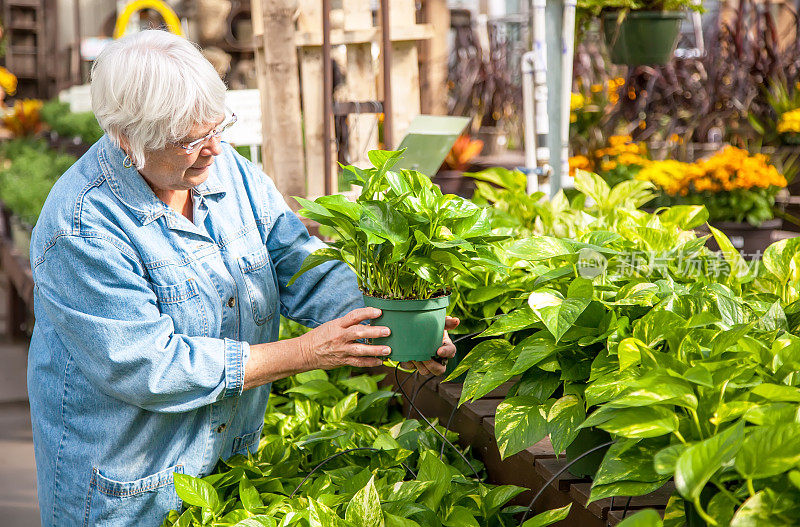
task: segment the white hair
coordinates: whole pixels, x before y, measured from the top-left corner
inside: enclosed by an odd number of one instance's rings
[[[167,143],[183,139],[194,126],[214,123],[224,116],[224,106],[226,87],[213,67],[194,44],[182,37],[160,30],[146,30],[111,42],[105,47],[92,66],[91,75],[91,93],[92,107],[99,124],[118,147],[122,138],[128,144],[127,153],[138,169],[144,168],[144,152],[163,149]]]

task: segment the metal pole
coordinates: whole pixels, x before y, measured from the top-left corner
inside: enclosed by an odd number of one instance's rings
[[[81,52],[80,48],[81,42],[81,31],[80,8],[80,0],[73,0],[73,23],[74,41],[71,59],[72,77],[72,81],[74,85],[80,85],[82,80],[81,67]]]
[[[531,193],[539,190],[549,194],[550,181],[539,186],[538,179],[539,175],[548,176],[553,172],[550,166],[550,149],[548,145],[548,138],[550,131],[548,116],[547,57],[546,26],[546,0],[533,0],[533,8],[531,12],[533,31],[533,51],[526,53],[523,58],[523,66],[524,80],[528,86],[523,92],[523,96],[527,92],[528,105],[525,109],[526,135],[526,163],[529,170],[527,190]]]
[[[391,76],[392,54],[392,49],[390,31],[389,0],[380,0],[380,21],[382,32],[382,64],[383,86],[383,110],[384,116],[383,129],[384,147],[388,150],[392,149],[393,145],[393,130]]]
[[[573,68],[576,0],[564,0],[562,36],[561,91],[561,128],[560,132],[561,144],[560,170],[558,180],[559,188],[574,188],[574,180],[569,177],[569,140],[570,108]]]
[[[334,184],[332,170],[331,135],[332,97],[333,86],[331,56],[330,24],[331,0],[322,0],[323,41],[322,46],[323,78],[323,133],[324,191],[326,195],[331,195],[334,191]]]

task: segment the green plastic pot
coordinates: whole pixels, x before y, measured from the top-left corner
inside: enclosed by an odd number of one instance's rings
[[[629,11],[624,17],[622,21],[618,22],[619,12],[604,12],[602,17],[604,37],[612,62],[616,64],[625,64],[631,66],[662,64],[667,64],[671,59],[677,44],[681,22],[684,17],[683,11]]]
[[[389,337],[372,339],[372,345],[388,345],[392,350],[389,359],[397,361],[420,361],[429,360],[436,356],[436,352],[442,344],[446,313],[450,299],[450,295],[424,300],[410,300],[384,299],[363,295],[366,306],[381,309],[383,315],[371,321],[372,325],[390,327],[391,333]]]

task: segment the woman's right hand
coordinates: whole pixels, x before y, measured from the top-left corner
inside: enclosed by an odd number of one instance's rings
[[[392,350],[387,346],[362,344],[355,340],[390,336],[389,328],[382,326],[371,326],[360,323],[366,320],[375,319],[381,315],[381,310],[374,308],[360,308],[352,311],[344,316],[321,325],[298,338],[302,354],[305,358],[308,370],[319,369],[330,369],[346,365],[358,367],[379,367]]]

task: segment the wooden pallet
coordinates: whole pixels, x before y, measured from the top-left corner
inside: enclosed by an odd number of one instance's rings
[[[616,525],[635,511],[646,508],[652,508],[662,512],[675,487],[671,482],[655,492],[643,496],[608,498],[588,503],[591,486],[591,480],[574,476],[565,468],[567,464],[565,457],[556,455],[548,438],[507,459],[501,459],[494,432],[496,410],[513,383],[506,383],[479,400],[457,407],[463,385],[456,383],[443,383],[439,378],[431,380],[399,372],[398,377],[407,396],[413,398],[415,406],[429,419],[437,419],[439,423],[458,433],[461,446],[469,448],[485,465],[490,483],[499,484],[514,484],[531,490],[521,494],[512,503],[527,506],[533,497],[548,481],[553,480],[538,499],[534,513],[574,503],[569,516],[561,525],[579,525],[583,527]],[[382,384],[395,387],[394,370],[383,367],[376,370],[387,375]],[[420,418],[409,406],[408,399],[404,397],[404,413],[410,418]]]

